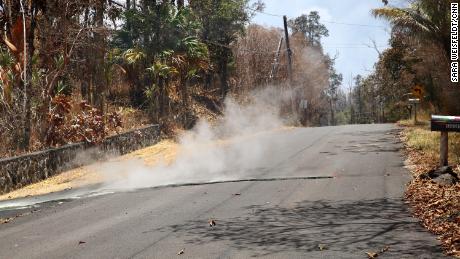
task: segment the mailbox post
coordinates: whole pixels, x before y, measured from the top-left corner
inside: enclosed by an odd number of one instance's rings
[[[451,116],[431,115],[431,131],[441,131],[440,144],[440,166],[448,166],[448,132],[460,132],[460,116]]]

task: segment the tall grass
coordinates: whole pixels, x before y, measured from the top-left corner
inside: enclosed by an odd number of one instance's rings
[[[430,131],[426,125],[418,125],[414,127],[409,127],[405,128],[407,145],[411,148],[413,148],[422,152],[430,159],[432,159],[437,162],[439,158],[440,138],[440,132],[434,132]],[[460,164],[460,133],[449,132],[449,164]]]

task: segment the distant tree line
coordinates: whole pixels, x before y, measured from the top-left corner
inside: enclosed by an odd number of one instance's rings
[[[449,115],[460,115],[460,87],[456,84],[450,82],[450,3],[456,1],[446,0],[417,0],[408,2],[405,8],[392,6],[390,1],[384,1],[384,7],[373,10],[373,14],[390,22],[391,26],[390,48],[379,53],[379,58],[372,73],[364,78],[360,76],[355,78],[354,86],[351,93],[351,114],[356,115],[350,118],[350,122],[361,123],[381,121],[395,121],[399,119],[408,117],[410,110],[407,99],[419,97],[412,94],[413,90],[417,85],[423,89],[423,96],[420,96],[422,109],[429,113],[437,113]]]

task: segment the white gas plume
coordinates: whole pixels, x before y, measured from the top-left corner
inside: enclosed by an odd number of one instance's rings
[[[271,157],[279,143],[270,135],[275,130],[281,130],[288,120],[280,115],[283,105],[290,104],[290,92],[278,87],[268,87],[263,89],[252,92],[244,104],[241,104],[232,98],[227,98],[225,102],[224,114],[218,124],[213,126],[203,120],[198,122],[194,129],[183,134],[179,140],[179,149],[176,159],[170,164],[158,163],[154,166],[147,166],[140,160],[118,161],[105,163],[97,170],[103,172],[105,180],[103,188],[113,190],[126,190],[175,184],[196,183],[244,179],[256,176],[262,172],[264,167],[277,159]]]

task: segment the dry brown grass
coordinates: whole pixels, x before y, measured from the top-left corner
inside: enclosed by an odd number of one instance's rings
[[[404,132],[405,134],[405,142],[409,148],[414,150],[422,154],[425,159],[428,159],[431,164],[435,165],[439,159],[440,137],[440,132],[434,132],[430,131],[428,125],[418,125],[416,126],[406,127]],[[449,133],[449,160],[450,164],[456,165],[460,164],[460,133]]]
[[[43,181],[39,182],[0,196],[0,200],[6,200],[31,196],[41,195],[61,191],[68,189],[81,187],[102,182],[104,180],[98,169],[98,163],[87,166],[81,167],[61,173],[61,174],[51,177]],[[163,140],[157,144],[128,154],[111,160],[115,161],[133,159],[139,159],[149,166],[155,165],[157,162],[163,161],[167,164],[172,163],[176,157],[177,149],[177,144],[171,140]]]

